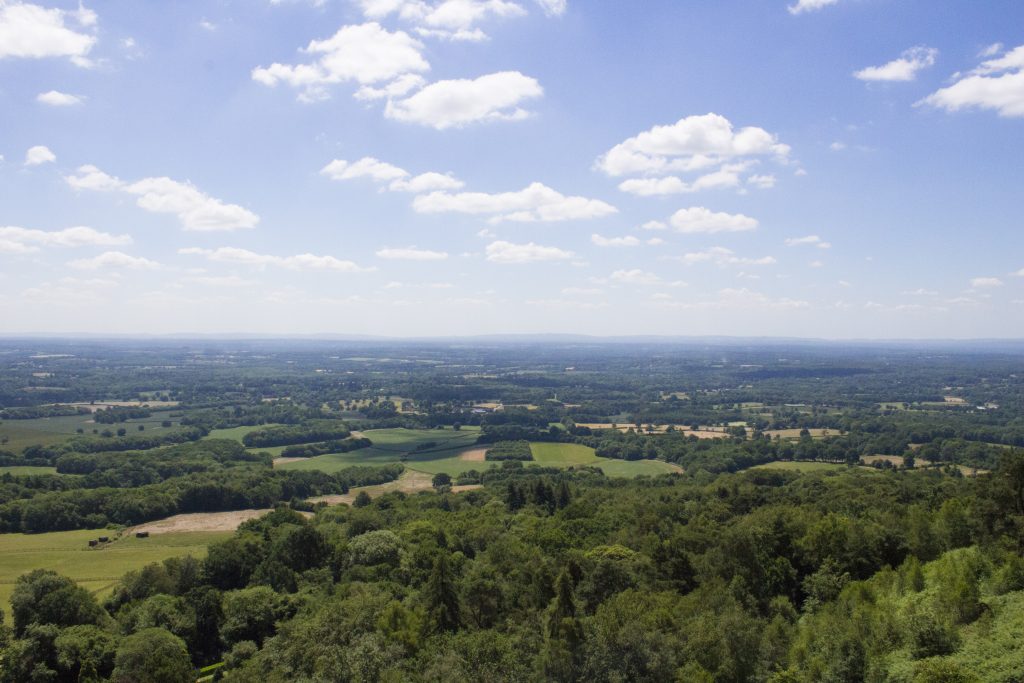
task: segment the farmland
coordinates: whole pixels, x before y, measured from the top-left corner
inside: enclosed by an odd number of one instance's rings
[[[109,529],[56,532],[32,535],[18,534],[0,534],[0,605],[5,612],[16,578],[22,574],[40,568],[55,570],[71,578],[99,597],[105,596],[117,580],[127,572],[172,557],[191,555],[198,557],[205,555],[208,544],[229,537],[231,532],[193,532],[166,534],[143,539],[127,536],[97,548],[89,548],[88,541],[102,535],[114,536]]]
[[[352,465],[404,463],[408,469],[430,474],[443,472],[455,476],[473,470],[480,471],[496,465],[465,456],[480,450],[474,446],[478,431],[464,427],[461,431],[445,430],[370,430],[362,433],[373,441],[373,447],[347,453],[329,454],[308,459],[292,460],[280,465],[280,469],[313,470],[335,472]],[[533,442],[531,446],[534,458],[534,464],[555,467],[568,467],[580,465],[599,466],[609,476],[636,476],[640,474],[656,474],[682,471],[679,467],[660,461],[626,461],[597,457],[592,448],[575,444]]]
[[[128,434],[140,433],[139,426],[143,428],[141,433],[150,434],[159,434],[170,429],[163,426],[163,421],[170,420],[176,425],[180,420],[170,417],[169,412],[153,412],[150,417],[133,419],[112,425],[96,423],[89,414],[17,420],[5,420],[0,423],[0,449],[19,453],[29,446],[52,446],[57,445],[79,434],[92,435],[94,430],[100,432],[124,428]]]

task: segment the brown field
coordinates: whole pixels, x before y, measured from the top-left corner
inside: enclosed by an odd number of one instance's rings
[[[406,469],[397,480],[377,485],[353,488],[346,494],[338,494],[315,497],[308,499],[311,503],[323,502],[331,505],[343,503],[351,504],[359,493],[364,491],[372,497],[376,497],[392,491],[402,491],[406,493],[414,493],[420,491],[432,489],[432,476],[425,473]]]
[[[125,535],[132,535],[137,532],[144,531],[154,535],[158,534],[200,531],[233,531],[242,523],[250,519],[257,518],[273,510],[270,509],[251,509],[246,510],[219,512],[182,514],[132,527],[126,530]],[[310,512],[301,514],[311,516]]]
[[[943,399],[945,403],[952,404],[957,404],[957,405],[966,403],[965,399],[959,397],[953,396],[944,396]]]
[[[485,457],[487,450],[486,448],[477,448],[465,451],[459,454],[459,460],[475,462],[481,462],[485,461]]]
[[[273,467],[279,467],[288,463],[301,461],[308,460],[308,458],[298,457],[278,457],[273,460]]]

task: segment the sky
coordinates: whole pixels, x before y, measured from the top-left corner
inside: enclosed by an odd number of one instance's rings
[[[0,334],[209,334],[446,336],[487,334],[716,335],[834,338],[1024,338],[1024,4],[1016,0],[642,0],[291,0],[0,1]]]

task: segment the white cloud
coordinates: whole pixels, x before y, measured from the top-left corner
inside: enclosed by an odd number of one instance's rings
[[[472,214],[495,214],[489,221],[548,222],[599,218],[616,213],[618,209],[602,201],[576,196],[566,196],[540,183],[533,183],[521,191],[492,194],[477,192],[451,193],[437,191],[414,198],[413,207],[418,213],[443,213],[450,212]]]
[[[405,248],[383,248],[375,252],[376,256],[383,259],[396,260],[429,261],[443,260],[448,258],[448,253],[444,252],[422,249],[413,246]]]
[[[431,2],[424,0],[359,0],[365,16],[370,19],[382,19],[391,15],[416,26],[416,32],[422,36],[453,40],[483,41],[488,37],[476,24],[495,18],[521,17],[527,13],[519,4],[505,0],[438,0]]]
[[[268,67],[257,67],[252,72],[252,79],[269,87],[283,83],[302,90],[300,98],[308,101],[327,98],[326,86],[352,81],[363,85],[387,82],[408,74],[428,71],[431,67],[421,53],[423,44],[403,31],[389,32],[375,22],[365,24],[343,26],[331,38],[311,41],[303,51],[316,59],[312,62],[293,65],[274,63]]]
[[[205,19],[204,19],[199,22],[199,26],[206,31],[211,32],[215,32],[218,28],[216,24]]]
[[[633,269],[631,270],[616,270],[610,276],[611,281],[623,284],[640,285],[653,285],[662,283],[661,278],[654,274],[640,269]]]
[[[115,269],[148,270],[159,269],[161,264],[142,257],[135,257],[119,251],[107,251],[95,257],[71,261],[68,265],[74,268],[86,270]]]
[[[664,244],[667,242],[663,239],[658,237],[653,237],[648,239],[645,243],[650,246],[659,246]]]
[[[177,250],[179,254],[201,256],[211,261],[258,267],[274,266],[295,270],[330,270],[344,272],[368,272],[376,269],[360,267],[353,262],[326,255],[316,255],[308,253],[285,257],[266,254],[261,254],[244,249],[231,247],[211,249],[192,247]]]
[[[380,161],[372,157],[365,157],[353,163],[338,159],[334,160],[324,167],[320,172],[334,180],[346,180],[367,177],[379,182],[384,182],[408,176],[408,172],[389,163]]]
[[[972,288],[980,289],[981,288],[993,288],[1002,286],[1003,282],[999,278],[991,277],[977,277],[970,280],[970,284]]]
[[[338,159],[334,160],[321,169],[320,173],[334,180],[341,181],[362,178],[369,178],[380,183],[388,183],[387,190],[419,193],[442,190],[458,190],[465,184],[451,175],[434,172],[428,172],[412,177],[406,170],[371,157],[365,157],[353,163]]]
[[[730,214],[722,212],[715,212],[703,207],[693,207],[677,211],[670,219],[669,223],[677,232],[690,234],[695,233],[708,233],[737,232],[753,230],[758,227],[758,220],[741,214]]]
[[[33,166],[56,161],[56,155],[46,146],[39,145],[31,147],[27,150],[24,162],[26,166]]]
[[[787,7],[790,14],[797,15],[805,12],[814,11],[833,5],[838,4],[839,0],[797,0],[796,4]]]
[[[1024,277],[1024,268],[1022,268],[1014,273],[1013,275],[1019,277]]]
[[[55,231],[47,231],[10,226],[0,227],[0,242],[8,245],[9,250],[18,253],[25,253],[37,250],[39,246],[48,247],[115,246],[131,244],[133,239],[128,235],[115,235],[98,231],[88,227],[78,226]]]
[[[250,280],[234,275],[228,275],[226,276],[193,276],[182,279],[184,283],[215,287],[240,287],[251,286],[258,283],[254,280]]]
[[[567,8],[567,0],[534,0],[548,16],[559,16],[564,14]]]
[[[918,288],[918,289],[906,291],[901,292],[902,295],[913,296],[937,296],[938,292],[934,290],[931,290],[923,288]]]
[[[985,61],[967,75],[959,78],[953,85],[941,89],[923,99],[917,104],[926,104],[952,112],[975,107],[995,110],[1002,117],[1024,117],[1024,45],[1020,45],[998,58]]]
[[[51,90],[46,92],[38,94],[36,98],[37,102],[51,106],[63,107],[76,105],[83,102],[83,97],[61,92],[55,90]]]
[[[664,230],[668,228],[667,224],[661,221],[655,220],[645,222],[645,223],[640,226],[642,230]]]
[[[686,253],[677,259],[688,265],[694,265],[700,263],[710,263],[721,267],[735,265],[771,265],[777,262],[772,255],[758,258],[742,257],[736,256],[732,250],[718,246],[699,251]]]
[[[755,187],[759,189],[769,189],[774,187],[777,181],[776,176],[768,174],[764,174],[762,175],[751,175],[746,180],[747,184]]]
[[[938,49],[922,46],[917,46],[904,51],[899,58],[880,66],[868,67],[854,72],[854,78],[865,81],[904,82],[914,80],[918,72],[926,68],[933,66],[938,55]]]
[[[225,231],[252,228],[259,222],[259,217],[254,213],[238,205],[225,203],[204,193],[189,182],[179,182],[166,177],[152,177],[129,183],[107,174],[94,166],[89,165],[78,168],[77,175],[65,177],[72,188],[99,191],[121,191],[138,197],[136,205],[150,212],[175,214],[186,231]]]
[[[354,95],[356,99],[366,101],[388,98],[395,98],[402,97],[413,91],[421,88],[428,82],[418,74],[405,74],[379,88],[369,85],[365,85],[359,88]]]
[[[790,153],[789,146],[779,142],[776,136],[759,127],[746,127],[735,131],[729,119],[714,113],[684,117],[674,124],[656,126],[616,145],[597,160],[597,167],[610,176],[642,175],[664,175],[681,172],[695,172],[719,166],[728,171],[724,164],[739,162],[750,163],[764,157],[785,161]],[[743,168],[733,168],[737,173]]]
[[[607,237],[597,234],[592,234],[591,239],[592,243],[600,247],[630,247],[640,245],[640,240],[634,236],[612,237]]]
[[[634,178],[623,181],[619,186],[620,190],[641,196],[652,196],[687,193],[692,193],[712,189],[725,189],[738,187],[741,183],[740,174],[750,165],[746,163],[725,165],[717,171],[699,176],[694,182],[687,182],[676,176],[668,176],[657,178]],[[756,178],[773,177],[769,176],[751,176]],[[771,187],[773,182],[766,187]]]
[[[1000,41],[984,47],[978,54],[978,58],[985,58],[992,57],[1003,51],[1004,46]]]
[[[41,6],[16,0],[0,0],[0,58],[31,58],[68,57],[76,66],[87,67],[93,65],[87,56],[96,42],[96,36],[70,28],[67,23],[70,19],[84,29],[94,27],[97,20],[96,14],[80,5],[78,10],[67,11],[58,9],[48,9]]]
[[[532,242],[525,244],[516,244],[505,241],[496,241],[486,246],[486,257],[488,261],[506,264],[516,264],[546,261],[568,260],[574,257],[574,253],[554,247],[538,245]]]
[[[796,238],[787,238],[785,241],[785,245],[789,247],[810,246],[815,246],[821,249],[828,249],[832,247],[831,243],[824,241],[817,235],[807,235],[807,236]]]
[[[519,120],[527,117],[531,114],[520,106],[523,101],[543,96],[543,89],[537,81],[516,71],[506,71],[486,75],[473,79],[442,80],[430,84],[405,99],[389,100],[385,109],[385,116],[399,121],[432,127],[440,130],[461,127],[474,123],[501,120]]]
[[[845,150],[847,147],[846,143],[839,141],[835,141],[830,144],[829,149],[836,152]]]

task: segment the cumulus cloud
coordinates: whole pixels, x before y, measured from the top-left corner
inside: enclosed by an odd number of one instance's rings
[[[61,92],[55,90],[51,90],[46,92],[38,94],[36,98],[37,102],[51,106],[62,107],[73,106],[82,103],[83,97]]]
[[[491,194],[478,192],[453,193],[437,191],[415,197],[413,207],[418,213],[441,213],[492,214],[490,222],[510,221],[523,222],[550,222],[599,218],[616,213],[616,208],[602,201],[578,196],[566,196],[540,183],[533,183],[521,191]]]
[[[498,263],[509,264],[518,264],[536,262],[566,260],[574,257],[573,252],[550,246],[539,245],[532,242],[524,244],[516,244],[505,241],[494,241],[485,248],[487,260]]]
[[[641,196],[652,196],[698,192],[702,190],[735,188],[741,185],[740,174],[750,166],[747,162],[739,164],[728,164],[713,172],[701,175],[692,182],[687,182],[676,176],[668,176],[657,178],[632,178],[620,183],[619,189],[629,193]],[[755,176],[760,179],[766,176]],[[774,182],[766,186],[771,187]]]
[[[123,269],[138,270],[152,270],[160,268],[160,263],[141,257],[132,256],[119,251],[108,251],[94,257],[71,261],[68,265],[76,269],[89,270]]]
[[[676,211],[669,220],[670,225],[679,233],[708,233],[739,232],[753,230],[758,227],[758,220],[741,214],[730,214],[723,212],[714,212],[704,207],[692,207]]]
[[[365,85],[392,81],[398,77],[428,71],[431,67],[422,54],[423,44],[403,31],[390,32],[374,22],[364,24],[343,26],[331,38],[311,41],[303,51],[314,58],[312,62],[293,64],[274,63],[268,67],[257,67],[251,73],[253,80],[270,87],[282,83],[301,90],[300,99],[309,101],[327,98],[327,86],[348,82],[354,82]]]
[[[789,247],[810,246],[814,246],[821,249],[827,249],[831,248],[831,243],[824,241],[817,235],[807,235],[807,236],[795,238],[787,238],[785,241],[785,245]]]
[[[923,46],[916,46],[903,52],[900,57],[883,65],[868,67],[854,72],[854,77],[862,81],[879,82],[904,82],[914,80],[918,72],[926,68],[933,66],[938,55],[938,49]]]
[[[56,161],[56,155],[46,146],[39,145],[31,147],[27,150],[24,163],[27,166],[35,166]]]
[[[699,251],[685,253],[677,259],[688,265],[692,265],[704,263],[708,263],[722,267],[727,266],[734,266],[771,265],[776,263],[776,258],[769,256],[754,258],[737,256],[733,251],[727,248],[718,246]]]
[[[418,193],[445,190],[458,190],[465,184],[451,175],[434,172],[428,172],[413,176],[406,170],[372,157],[365,157],[354,162],[338,159],[334,160],[321,169],[320,173],[336,181],[342,181],[363,178],[368,178],[379,183],[385,183],[388,190]]]
[[[430,261],[443,260],[448,258],[448,252],[426,250],[413,246],[404,248],[383,248],[375,252],[378,258],[393,260]]]
[[[797,0],[796,3],[787,7],[790,14],[797,15],[807,12],[814,11],[833,5],[838,4],[839,0]]]
[[[764,158],[786,164],[790,151],[789,146],[779,142],[778,137],[759,127],[747,127],[736,130],[726,117],[713,113],[685,117],[670,125],[655,126],[614,146],[597,160],[596,167],[611,177],[634,176],[620,183],[619,189],[640,196],[649,196],[691,193],[716,189],[740,188],[745,182],[765,189],[774,185],[775,177],[767,174],[748,175]],[[692,179],[683,178],[680,174],[693,174]]]
[[[600,247],[631,247],[640,245],[640,240],[634,236],[612,237],[607,237],[597,234],[592,234],[591,239],[592,243]]]
[[[639,174],[660,175],[678,172],[692,172],[743,159],[751,160],[760,157],[786,159],[790,152],[789,146],[779,142],[778,137],[759,127],[747,127],[736,130],[728,119],[715,113],[682,118],[674,124],[656,126],[616,145],[597,160],[597,167],[612,177]]]
[[[108,191],[118,191],[137,196],[137,206],[148,211],[158,213],[170,213],[176,215],[186,231],[225,231],[252,228],[259,222],[259,217],[254,213],[238,205],[225,203],[204,193],[189,182],[179,182],[166,177],[151,177],[132,182],[126,182],[105,173],[95,166],[88,165],[79,167],[76,175],[65,177],[68,184],[77,190]]]
[[[41,6],[16,0],[1,0],[0,5],[0,58],[34,58],[65,57],[81,68],[93,65],[88,55],[96,42],[96,36],[81,29],[93,29],[97,22],[96,13],[80,5],[77,10],[48,9]]]
[[[78,226],[55,231],[47,231],[11,226],[0,227],[0,245],[5,245],[7,250],[14,253],[25,253],[36,251],[41,247],[117,246],[131,244],[133,239],[127,234],[117,235],[101,232],[85,226]],[[0,251],[5,249],[0,246]]]
[[[423,87],[428,82],[418,74],[405,74],[386,84],[381,87],[376,87],[369,85],[365,85],[359,88],[354,95],[356,99],[366,101],[388,98],[399,98]]]
[[[1004,117],[1024,117],[1024,44],[996,58],[985,61],[967,75],[956,77],[956,82],[935,92],[919,102],[951,112],[973,108],[991,109]]]
[[[977,277],[970,280],[971,287],[976,289],[1000,287],[1004,284],[999,278],[993,277]]]
[[[275,266],[293,270],[327,270],[343,272],[365,272],[375,270],[374,268],[363,268],[351,261],[339,259],[333,256],[306,253],[290,256],[281,256],[259,253],[244,249],[232,247],[223,247],[212,249],[192,247],[177,250],[179,254],[201,256],[210,261],[257,267]]]
[[[403,99],[389,100],[385,109],[385,116],[398,121],[432,127],[440,130],[461,127],[474,123],[503,120],[519,120],[529,116],[530,112],[520,106],[524,101],[541,97],[544,91],[537,80],[515,71],[506,71],[486,75],[473,79],[458,79],[438,81],[424,87],[412,95]]]
[[[453,40],[479,41],[487,39],[487,34],[476,25],[491,19],[516,17],[526,15],[525,9],[517,3],[505,0],[358,0],[367,19],[382,19],[392,15],[415,26],[415,31],[422,36]]]

